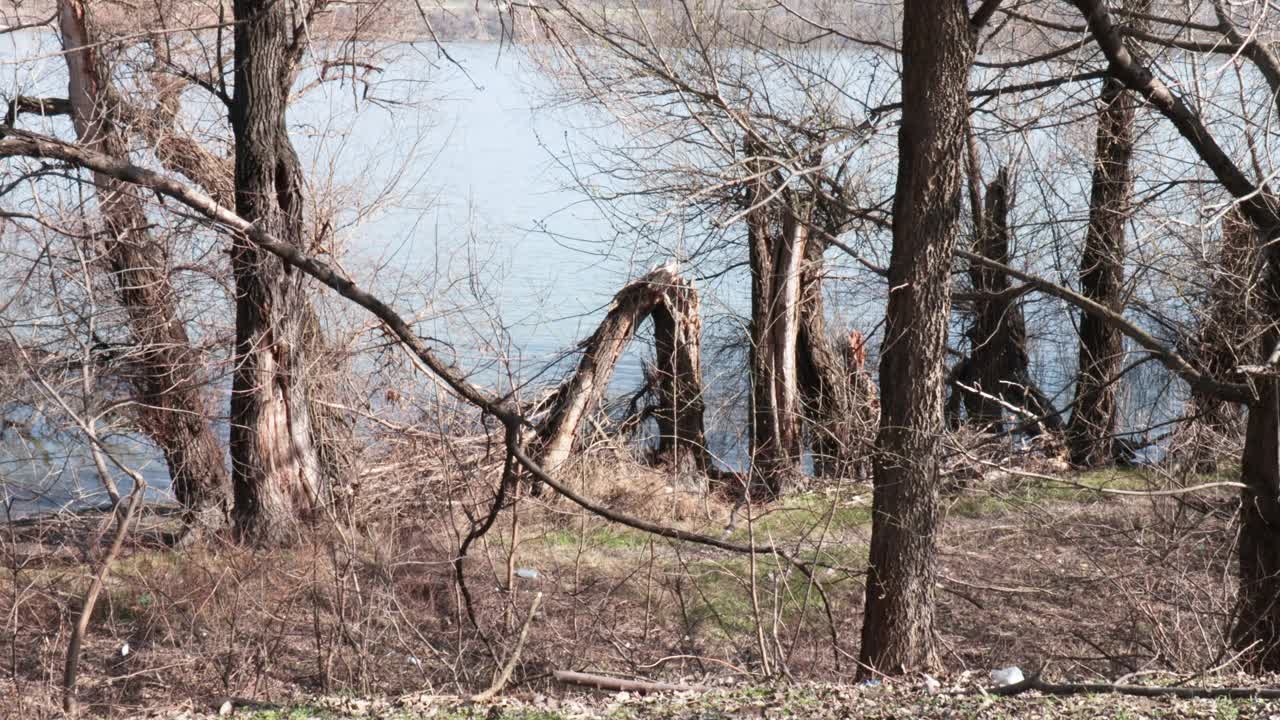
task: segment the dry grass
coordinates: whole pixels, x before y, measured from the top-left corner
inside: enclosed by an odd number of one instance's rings
[[[514,692],[548,691],[550,670],[564,668],[703,681],[762,680],[765,667],[801,680],[851,677],[856,654],[870,516],[866,486],[838,483],[801,493],[771,507],[737,508],[688,482],[639,465],[615,449],[589,455],[565,470],[575,487],[621,511],[713,536],[774,542],[819,565],[815,583],[766,556],[743,556],[658,538],[590,516],[561,499],[523,496],[470,551],[465,569],[475,626],[454,580],[452,561],[461,538],[488,508],[499,468],[491,461],[465,463],[469,479],[430,480],[435,490],[384,496],[351,527],[325,524],[292,550],[252,551],[222,544],[176,553],[153,541],[169,519],[155,514],[115,566],[84,654],[82,695],[93,711],[116,717],[158,707],[203,707],[212,697],[235,696],[284,701],[335,693],[392,698],[412,691],[464,695],[486,686],[498,661],[505,660],[535,591],[545,596],[514,679]],[[1169,480],[1128,471],[1056,484],[995,473],[948,497],[940,563],[939,626],[945,670],[982,672],[1012,663],[1031,668],[1046,660],[1070,678],[1193,674],[1231,659],[1220,654],[1232,597],[1232,522],[1228,495],[1195,510],[1172,500],[1099,495],[1089,487],[1141,487]],[[98,553],[101,518],[85,517],[5,529],[0,561],[0,609],[11,632],[0,645],[0,706],[30,717],[53,716],[66,635],[88,575],[84,552]],[[394,496],[407,504],[394,511],[382,504]]]

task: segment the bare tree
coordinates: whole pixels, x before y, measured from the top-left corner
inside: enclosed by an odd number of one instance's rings
[[[277,543],[291,538],[300,521],[324,505],[326,490],[317,452],[308,397],[307,356],[310,309],[303,275],[241,237],[236,239],[232,251],[236,288],[236,345],[231,407],[231,458],[237,534],[257,543]],[[285,118],[297,60],[307,41],[305,19],[299,23],[288,4],[264,0],[236,0],[235,5],[235,83],[229,111],[235,144],[235,201],[237,214],[298,248],[306,247],[304,183],[300,163],[290,140]]]
[[[1222,147],[1198,114],[1185,101],[1160,80],[1126,47],[1107,9],[1098,0],[1075,0],[1075,5],[1088,22],[1089,31],[1111,64],[1111,73],[1128,88],[1141,95],[1173,124],[1226,191],[1234,197],[1240,212],[1254,227],[1253,237],[1261,265],[1259,286],[1261,315],[1268,322],[1257,331],[1261,366],[1235,368],[1248,376],[1252,387],[1241,467],[1242,515],[1239,543],[1240,594],[1234,634],[1237,645],[1255,668],[1273,670],[1280,666],[1280,605],[1275,600],[1280,594],[1280,436],[1280,392],[1275,369],[1280,366],[1280,330],[1273,318],[1280,317],[1280,248],[1275,241],[1280,235],[1280,200],[1265,184],[1252,182]],[[1280,102],[1280,63],[1268,46],[1239,32],[1220,4],[1215,3],[1221,31],[1229,45],[1256,64],[1275,101]]]
[[[1117,312],[1122,312],[1124,305],[1125,232],[1131,215],[1132,176],[1130,167],[1133,150],[1137,99],[1116,80],[1104,81],[1099,101],[1096,148],[1091,186],[1089,223],[1080,262],[1081,291],[1085,296]],[[1112,442],[1117,423],[1117,380],[1125,357],[1122,333],[1102,317],[1082,312],[1079,323],[1079,362],[1072,415],[1066,432],[1072,464],[1084,467],[1110,464],[1114,457]]]
[[[966,3],[954,0],[940,4],[916,0],[905,3],[903,26],[902,124],[899,131],[897,192],[895,196],[885,340],[880,363],[881,418],[875,456],[872,535],[860,656],[861,673],[899,673],[934,665],[935,542],[939,519],[938,440],[943,428],[943,363],[950,305],[951,260],[959,225],[968,105],[966,90],[974,53]]]
[[[165,455],[175,495],[197,526],[215,526],[226,521],[228,480],[221,450],[209,423],[205,397],[204,359],[189,339],[185,325],[177,313],[177,302],[168,269],[169,261],[164,239],[153,234],[137,190],[103,175],[95,174],[94,183],[104,224],[100,237],[108,267],[117,287],[120,301],[129,314],[129,328],[137,353],[130,379],[140,395],[139,418],[142,430],[152,437]],[[92,24],[82,0],[59,0],[58,17],[70,80],[69,107],[79,142],[114,156],[127,156],[127,145],[121,129],[123,103],[111,79],[111,70],[91,30]]]

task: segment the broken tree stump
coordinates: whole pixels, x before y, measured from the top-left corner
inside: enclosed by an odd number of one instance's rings
[[[603,321],[589,338],[581,343],[582,355],[575,372],[556,390],[546,416],[536,431],[535,445],[541,465],[551,473],[563,464],[576,448],[583,420],[601,404],[620,357],[646,317],[654,321],[657,381],[654,393],[659,402],[654,414],[659,426],[659,443],[656,456],[676,462],[691,461],[700,469],[711,467],[705,441],[701,376],[699,299],[696,290],[667,265],[633,281],[617,293]]]

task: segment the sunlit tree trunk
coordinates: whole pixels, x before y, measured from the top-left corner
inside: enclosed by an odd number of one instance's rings
[[[851,375],[843,354],[837,350],[827,334],[823,293],[825,243],[814,240],[807,243],[805,260],[801,275],[800,322],[796,351],[797,355],[799,388],[809,429],[809,445],[813,460],[814,474],[819,477],[848,478],[856,476],[856,465],[866,450],[859,441],[859,418],[851,385]]]
[[[650,316],[654,326],[655,360],[657,378],[655,417],[658,429],[658,443],[654,456],[658,463],[673,468],[687,467],[703,473],[714,468],[706,443],[704,420],[705,404],[703,394],[701,360],[701,323],[699,295],[689,282],[679,277],[669,279],[662,301],[656,305]]]
[[[936,534],[939,519],[938,444],[943,425],[944,356],[950,305],[950,273],[960,214],[965,128],[967,121],[967,80],[974,53],[963,0],[907,0],[904,11],[902,67],[902,123],[899,133],[899,159],[893,219],[893,240],[888,277],[889,296],[880,371],[881,414],[874,468],[873,523],[860,656],[860,673],[901,673],[932,665],[936,659],[933,646]]]
[[[749,197],[752,209],[747,216],[750,267],[752,278],[752,313],[750,330],[751,406],[751,467],[748,490],[760,499],[780,496],[801,470],[800,399],[796,350],[800,326],[801,273],[809,237],[807,218],[797,217],[797,210],[778,198],[770,199],[769,178],[772,174],[764,171],[763,161],[752,159],[747,164],[757,170]],[[748,145],[747,154],[753,158],[759,155]]]
[[[317,455],[308,399],[308,323],[314,322],[304,289],[303,276],[245,239],[236,238],[232,255],[236,289],[236,348],[231,410],[231,448],[236,527],[239,537],[258,544],[288,543],[295,535],[299,524],[321,506],[326,492]],[[237,213],[284,242],[304,246],[303,182],[300,164],[288,136],[285,115],[292,74],[290,4],[268,0],[236,0],[235,5],[235,88],[230,114],[235,143],[235,200]]]
[[[95,175],[94,182],[104,227],[100,236],[121,305],[127,310],[134,351],[128,379],[139,395],[137,405],[141,428],[164,453],[176,499],[186,508],[190,526],[203,528],[225,524],[228,479],[222,450],[210,425],[205,397],[204,358],[193,346],[177,311],[177,298],[168,273],[168,251],[162,240],[148,230],[150,225],[137,190],[102,175]],[[60,0],[58,18],[69,74],[69,106],[79,143],[115,157],[127,157],[128,148],[119,125],[120,105],[96,42],[82,0]]]

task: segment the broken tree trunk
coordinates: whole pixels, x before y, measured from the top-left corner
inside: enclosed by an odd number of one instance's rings
[[[973,322],[966,334],[971,344],[971,353],[952,374],[953,392],[958,392],[970,420],[986,431],[1003,430],[1006,404],[1025,410],[1025,416],[1037,420],[1021,424],[1028,434],[1037,435],[1041,426],[1056,432],[1062,428],[1060,417],[1031,375],[1024,318],[1018,295],[1005,272],[971,263],[969,273],[974,292],[971,302]],[[977,223],[974,252],[1006,265],[1010,262],[1010,235],[1008,216],[1010,205],[1010,181],[1007,169],[1003,168],[987,189],[983,212]]]
[[[656,365],[656,378],[654,415],[658,426],[658,443],[654,456],[655,463],[675,468],[689,467],[704,473],[712,467],[705,436],[700,345],[701,333],[700,302],[698,294],[691,284],[678,276],[668,280],[661,299],[651,313],[654,329]]]
[[[866,339],[860,331],[854,330],[849,333],[844,349],[845,364],[848,374],[849,391],[852,405],[853,439],[851,477],[862,479],[871,479],[874,444],[878,428],[880,408],[876,385],[866,366]]]
[[[800,401],[796,352],[800,323],[801,271],[809,240],[808,213],[787,205],[793,200],[775,198],[771,186],[776,173],[768,172],[762,154],[749,145],[746,150],[754,177],[749,186],[747,225],[752,288],[752,314],[750,328],[751,409],[749,493],[764,499],[780,496],[801,470]]]
[[[801,272],[800,321],[796,348],[799,389],[803,403],[803,411],[809,427],[809,445],[813,460],[815,476],[829,478],[851,478],[856,476],[859,464],[868,451],[866,443],[861,442],[859,416],[847,354],[837,351],[826,332],[822,287],[824,271],[824,243],[813,241],[806,244],[804,265]]]
[[[538,426],[536,442],[541,465],[551,473],[562,465],[575,449],[583,420],[600,405],[620,357],[646,316],[654,318],[658,381],[655,391],[659,406],[655,411],[659,429],[658,459],[693,463],[702,470],[711,466],[705,443],[700,366],[700,324],[697,292],[670,268],[660,268],[627,285],[617,293],[604,320],[590,337],[582,343],[583,355],[574,374],[556,390],[547,416]]]

